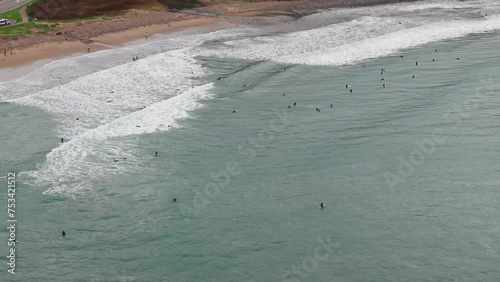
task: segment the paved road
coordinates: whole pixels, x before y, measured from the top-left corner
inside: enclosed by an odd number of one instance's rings
[[[30,2],[32,0],[0,0],[0,13],[15,9],[16,8]]]

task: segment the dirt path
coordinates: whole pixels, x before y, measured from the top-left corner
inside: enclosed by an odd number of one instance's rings
[[[27,23],[29,19],[29,18],[26,13],[27,6],[24,7],[19,10],[19,13],[22,18],[22,20],[23,21],[19,22],[19,24],[22,23]]]

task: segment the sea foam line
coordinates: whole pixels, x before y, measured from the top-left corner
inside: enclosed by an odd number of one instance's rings
[[[37,170],[20,174],[33,178],[30,184],[38,186],[52,186],[43,193],[47,194],[60,193],[68,193],[72,195],[86,192],[91,190],[91,182],[106,175],[115,174],[121,174],[131,169],[138,169],[149,162],[150,156],[142,156],[137,154],[136,145],[130,136],[165,131],[180,127],[178,121],[189,117],[189,112],[201,107],[200,101],[211,98],[210,90],[214,84],[207,84],[192,89],[182,94],[152,105],[146,108],[89,131],[52,150],[47,156],[45,162]],[[116,163],[112,160],[116,158],[120,160],[127,159]]]

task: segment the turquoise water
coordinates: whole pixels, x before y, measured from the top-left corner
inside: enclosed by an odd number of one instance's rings
[[[245,37],[236,29],[225,39],[205,38],[191,54],[199,55],[196,67],[187,58],[160,49],[164,45],[129,47],[152,53],[143,63],[153,74],[140,74],[143,67],[112,60],[118,51],[109,55],[109,67],[92,76],[93,58],[79,58],[81,66],[91,65],[74,78],[40,79],[52,85],[28,85],[43,92],[30,96],[16,92],[1,105],[1,172],[17,171],[18,260],[15,277],[2,270],[6,281],[440,281],[498,281],[500,275],[498,207],[499,191],[498,111],[500,105],[497,48],[500,44],[499,32],[473,33],[462,37],[409,46],[391,54],[351,62],[346,65],[310,63],[315,54],[303,53],[305,64],[293,64],[294,57],[249,60],[251,52],[279,37]],[[396,6],[405,11],[432,4],[426,3]],[[255,48],[243,49],[237,42],[255,40]],[[233,47],[235,52],[217,56],[211,53]],[[0,263],[7,264],[5,247],[1,249]],[[135,84],[120,75],[127,70]],[[0,202],[6,203],[7,193],[0,193]],[[8,236],[7,230],[1,229],[0,239]],[[60,98],[74,93],[73,101]],[[176,72],[168,72],[170,59]],[[69,140],[59,145],[61,135]],[[98,80],[114,76],[116,80]],[[137,95],[136,86],[144,90]]]

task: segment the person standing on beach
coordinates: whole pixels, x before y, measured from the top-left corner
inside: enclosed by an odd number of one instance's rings
[[[147,42],[148,38],[148,33],[146,31],[145,35],[145,39]]]

